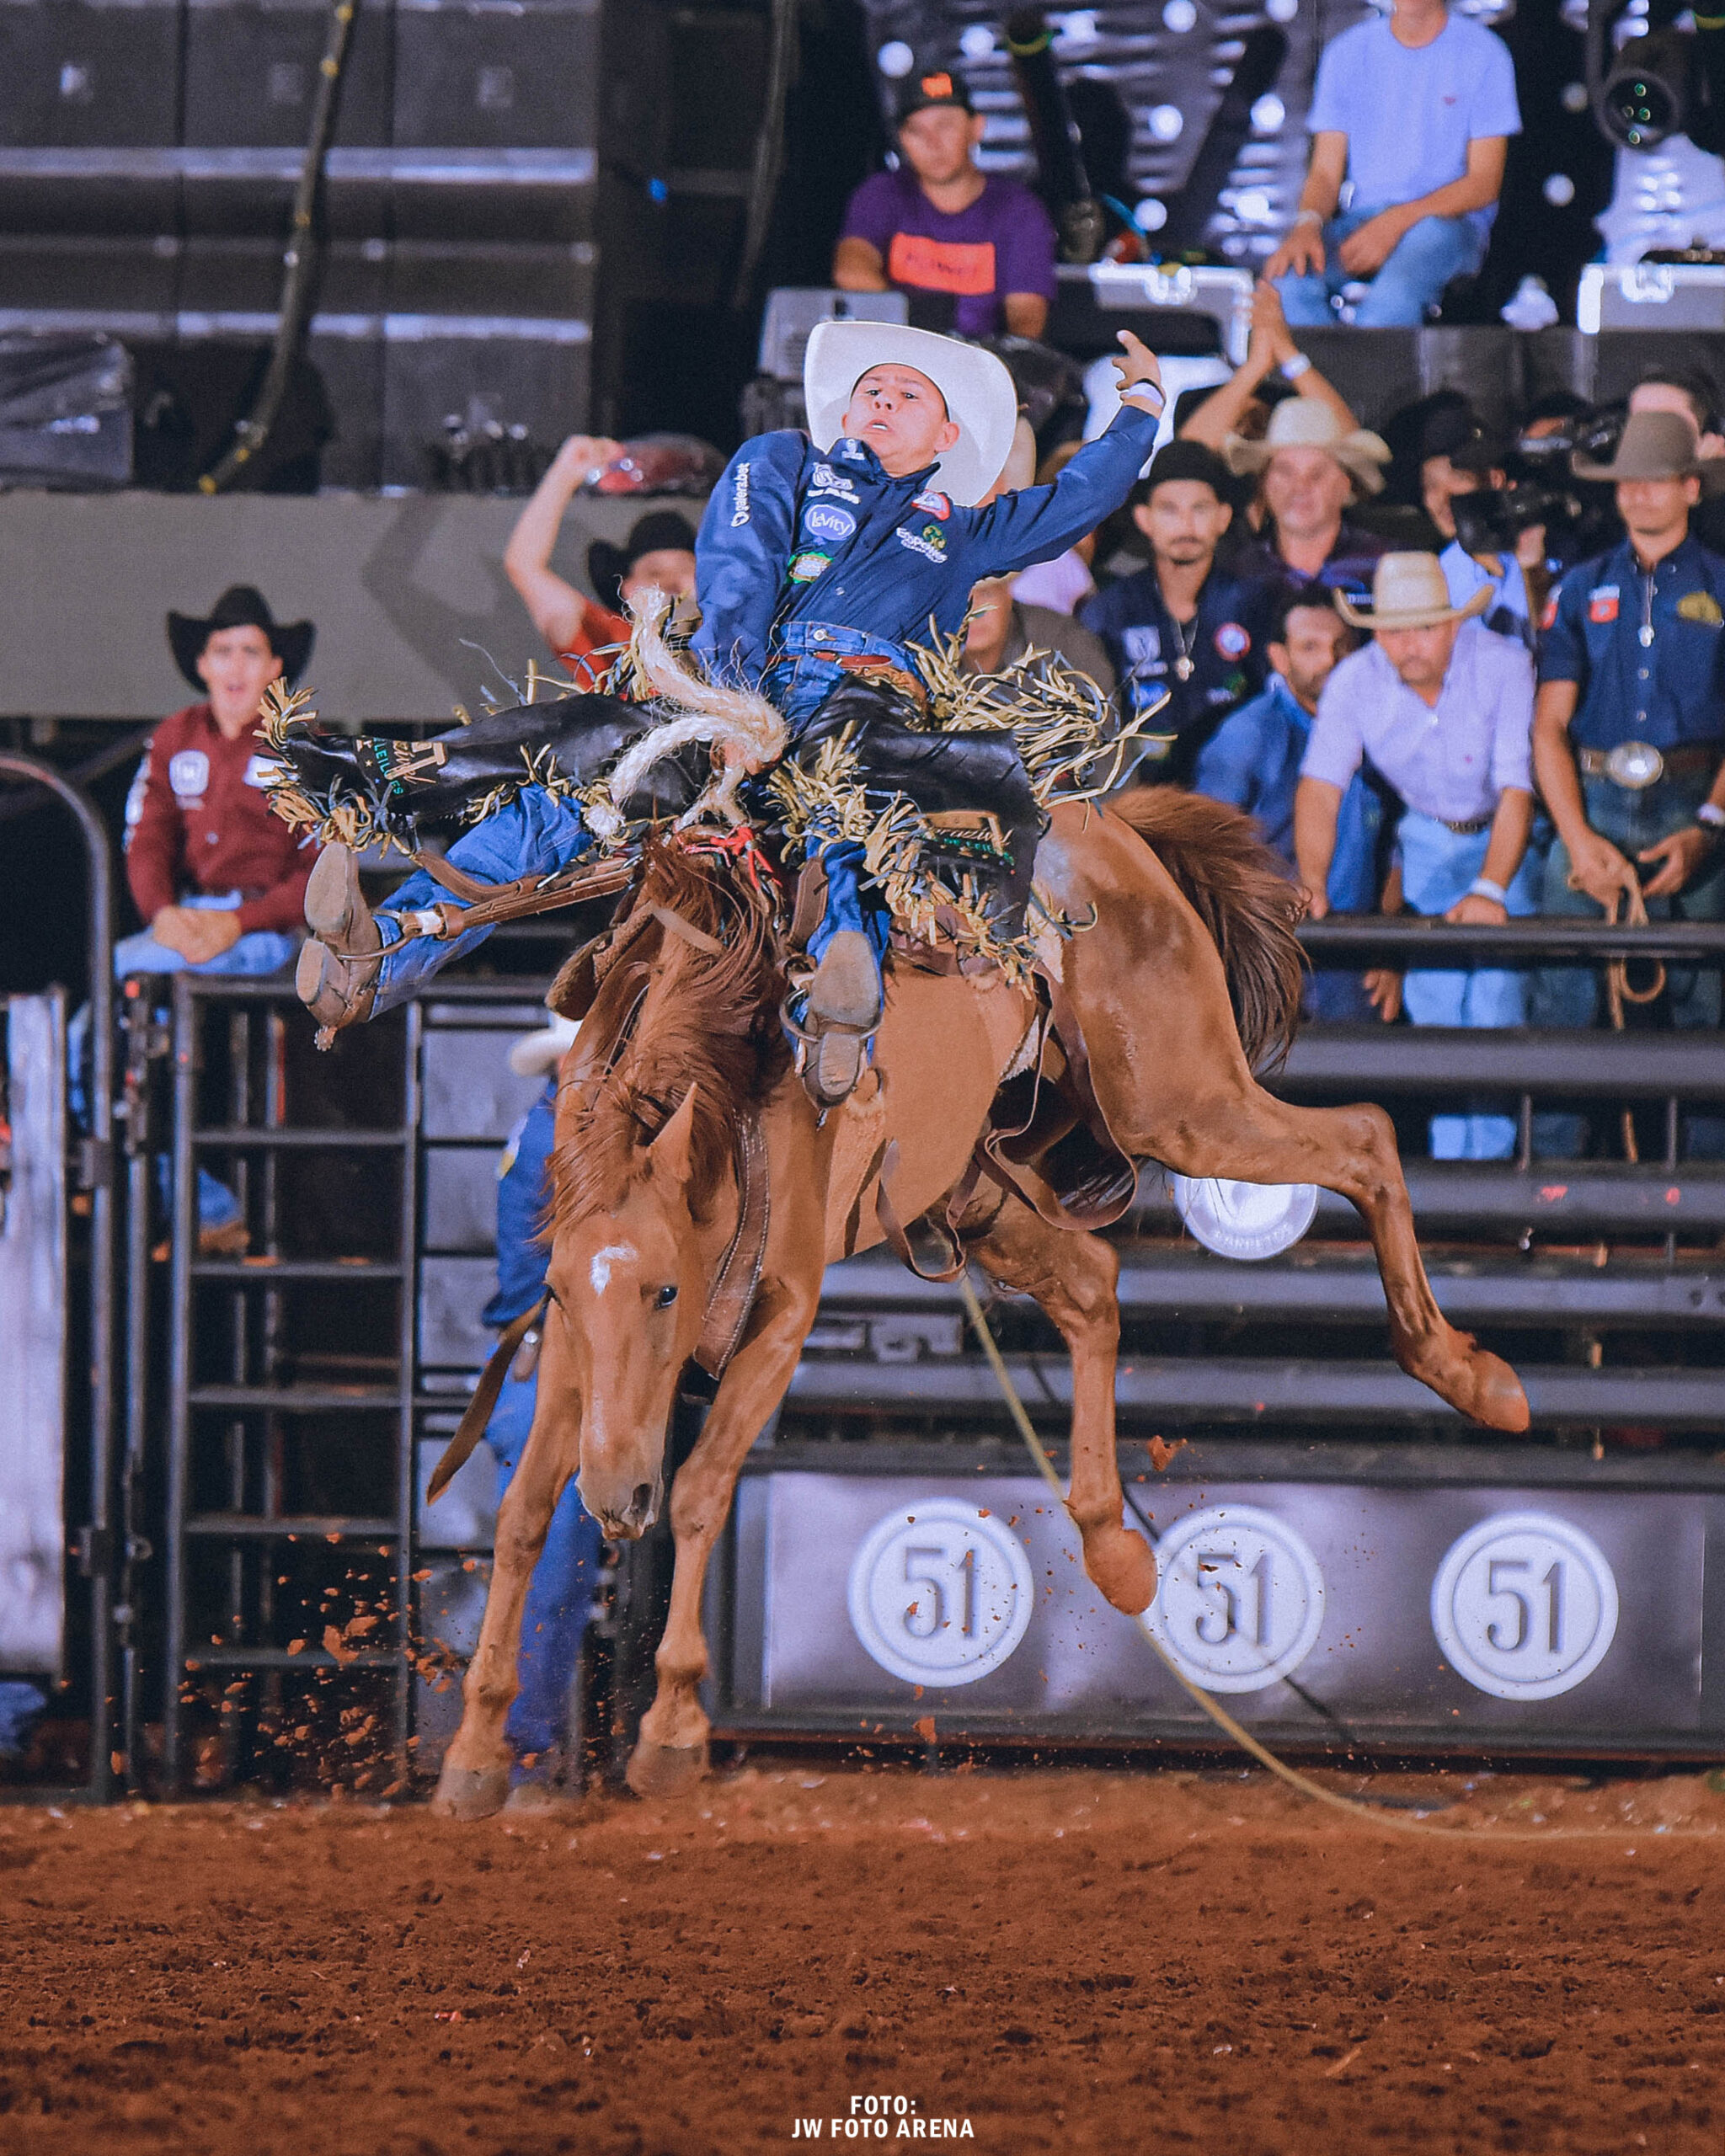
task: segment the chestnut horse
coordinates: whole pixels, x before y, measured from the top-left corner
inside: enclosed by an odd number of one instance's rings
[[[435,1808],[465,1818],[494,1812],[508,1792],[505,1716],[515,1694],[522,1601],[555,1504],[571,1476],[608,1536],[638,1537],[662,1503],[666,1433],[680,1374],[710,1330],[709,1307],[749,1209],[741,1134],[764,1146],[770,1201],[757,1284],[701,1434],[670,1493],[676,1554],[671,1605],[656,1660],[658,1684],[628,1771],[638,1793],[670,1794],[704,1771],[708,1725],[697,1691],[708,1664],[699,1614],[705,1570],[746,1453],[788,1388],[818,1306],[826,1264],[883,1241],[882,1212],[908,1222],[950,1204],[968,1254],[996,1283],[1033,1295],[1064,1336],[1073,1366],[1070,1508],[1090,1576],[1114,1606],[1136,1614],[1154,1596],[1156,1561],[1124,1520],[1114,1424],[1118,1259],[1101,1236],[1051,1224],[1024,1196],[969,1167],[1002,1076],[1034,1049],[1035,997],[998,973],[939,975],[895,960],[873,1068],[844,1107],[820,1118],[790,1068],[777,1014],[784,988],[771,910],[729,864],[705,862],[682,841],[650,847],[642,888],[559,1081],[547,1290],[533,1430],[499,1512],[491,1593]],[[1375,1106],[1318,1109],[1286,1105],[1257,1084],[1253,1065],[1295,1022],[1300,967],[1290,892],[1243,816],[1203,798],[1156,789],[1097,808],[1060,806],[1037,855],[1037,882],[1052,909],[1089,925],[1045,953],[1082,1027],[1093,1099],[1124,1150],[1188,1175],[1317,1184],[1347,1195],[1366,1219],[1386,1288],[1391,1342],[1401,1366],[1476,1420],[1509,1431],[1526,1427],[1527,1403],[1513,1371],[1443,1318],[1424,1275],[1390,1120]],[[1055,1138],[1080,1120],[1076,1110],[1049,1125]]]

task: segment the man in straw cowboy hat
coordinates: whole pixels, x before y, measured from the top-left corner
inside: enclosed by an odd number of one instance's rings
[[[1637,887],[1653,918],[1725,920],[1725,561],[1701,547],[1689,527],[1701,497],[1725,487],[1725,460],[1702,460],[1695,425],[1684,414],[1632,410],[1610,462],[1574,462],[1578,478],[1612,483],[1626,536],[1618,547],[1570,570],[1547,605],[1534,731],[1534,770],[1558,835],[1546,865],[1541,910],[1549,915],[1593,915],[1626,903]],[[1543,1024],[1592,1025],[1598,1016],[1597,979],[1586,968],[1541,969],[1535,986],[1534,1016]],[[1675,1026],[1717,1027],[1721,1019],[1721,977],[1717,969],[1671,968],[1668,974],[1669,1020]],[[1689,1118],[1691,1150],[1725,1152],[1725,1123],[1715,1117]],[[1573,1151],[1579,1126],[1568,1118],[1541,1122],[1541,1150]]]
[[[1348,426],[1329,403],[1295,396],[1278,403],[1262,440],[1229,435],[1223,445],[1227,465],[1236,475],[1259,474],[1267,520],[1263,535],[1237,555],[1231,567],[1236,577],[1297,584],[1319,580],[1364,597],[1386,542],[1348,520],[1346,511],[1357,498],[1380,493],[1391,452],[1381,437],[1366,429]]]
[[[1002,363],[982,349],[895,324],[830,321],[809,338],[804,375],[810,436],[787,430],[750,439],[734,456],[706,510],[697,542],[697,595],[702,619],[692,646],[711,682],[760,690],[782,718],[788,740],[913,717],[922,685],[905,640],[962,628],[975,584],[1056,555],[1119,507],[1151,451],[1163,403],[1156,359],[1130,333],[1121,332],[1122,407],[1106,432],[1076,455],[1053,483],[996,494],[1017,424],[1016,391]],[[403,914],[450,902],[448,893],[420,873],[394,895],[390,915],[368,914],[344,850],[330,848],[307,897],[313,936],[301,962],[300,993],[323,1025],[339,1026],[397,1001],[476,937],[400,940]],[[827,881],[826,913],[807,947],[818,964],[806,998],[813,1091],[836,1101],[855,1082],[881,1012],[885,921],[878,895],[863,889],[862,847],[836,839],[819,848]],[[457,729],[409,758],[389,755],[388,788],[408,802],[423,784],[446,809],[521,771],[522,744],[547,726],[563,729],[552,746],[567,775],[585,778],[580,742],[590,731],[611,758],[631,708],[598,696],[509,715],[487,731]],[[449,850],[451,863],[486,883],[554,873],[583,853],[592,838],[580,804],[531,784]],[[921,734],[922,776],[951,792],[985,736]],[[314,753],[333,765],[344,752],[323,740]],[[1028,858],[1012,864],[1028,889]]]
[[[1393,552],[1378,563],[1370,607],[1338,598],[1344,619],[1374,633],[1374,642],[1338,664],[1323,689],[1304,759],[1295,805],[1295,851],[1315,918],[1328,911],[1327,889],[1343,794],[1367,756],[1406,803],[1397,827],[1404,894],[1413,911],[1464,924],[1493,925],[1535,910],[1534,881],[1526,858],[1534,805],[1529,750],[1534,686],[1530,659],[1519,642],[1490,632],[1475,618],[1490,601],[1484,586],[1460,607],[1451,604],[1439,558],[1426,552]],[[1496,968],[1461,967],[1408,973],[1402,994],[1414,1023],[1494,1027],[1525,1022],[1525,983],[1521,974]],[[1503,1158],[1514,1152],[1515,1123],[1505,1114],[1472,1113],[1433,1118],[1431,1148],[1435,1158]]]

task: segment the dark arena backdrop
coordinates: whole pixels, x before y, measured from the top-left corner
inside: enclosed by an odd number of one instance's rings
[[[1718,1037],[1638,1017],[1611,1033],[1305,1027],[1276,1085],[1300,1101],[1378,1100],[1393,1114],[1438,1299],[1525,1376],[1533,1427],[1513,1440],[1466,1428],[1387,1361],[1383,1295],[1356,1216],[1327,1196],[1292,1250],[1243,1262],[1195,1243],[1154,1163],[1120,1225],[1122,1471],[1164,1570],[1150,1639],[1087,1589],[1071,1524],[1037,1476],[960,1297],[876,1253],[836,1267],[785,1406],[749,1456],[708,1595],[714,1775],[686,1802],[638,1802],[622,1789],[669,1589],[668,1533],[606,1552],[572,1699],[579,1787],[565,1810],[457,1828],[422,1805],[452,1732],[490,1572],[497,1489],[483,1448],[435,1509],[425,1486],[488,1355],[497,1153],[537,1089],[506,1061],[588,917],[525,923],[325,1057],[285,980],[117,986],[101,1024],[112,941],[136,926],[119,864],[124,802],[151,725],[183,700],[162,627],[242,574],[318,633],[310,681],[326,723],[423,735],[535,655],[499,562],[521,502],[569,432],[694,435],[717,449],[801,416],[799,371],[846,195],[886,154],[895,88],[914,67],[961,68],[987,121],[981,162],[1101,210],[1120,260],[1063,260],[1048,339],[1079,374],[1128,326],[1202,382],[1242,357],[1252,280],[1293,213],[1318,51],[1367,10],[1344,0],[1167,0],[1007,16],[980,0],[0,0],[0,1700],[37,1704],[0,1766],[0,2151],[700,2152],[933,2137],[1005,2151],[1141,2147],[1717,2151],[1725,2131],[1725,1166],[1689,1155],[1725,1084]],[[1547,389],[1618,406],[1653,352],[1725,378],[1725,275],[1708,29],[1658,0],[1482,4],[1514,56],[1523,118],[1487,260],[1420,331],[1313,331],[1300,340],[1370,425],[1447,387],[1498,425]],[[1725,963],[1725,931],[1520,923],[1493,947],[1520,962]],[[1007,1380],[1060,1462],[1070,1372],[1032,1305],[991,1308]],[[1357,966],[1470,947],[1470,931],[1335,919],[1302,931],[1314,962]],[[1658,140],[1614,145],[1589,99],[1627,38],[1670,102]],[[1517,1119],[1515,1155],[1491,1164],[1427,1158],[1429,1118],[1486,1097]],[[643,498],[578,495],[557,565],[585,589],[588,542],[625,535]],[[965,1661],[878,1613],[911,1581],[970,1626]],[[198,1253],[195,1178],[209,1166],[240,1200],[244,1253]],[[67,1109],[67,1025],[93,994],[99,1044],[82,1122]],[[1323,1796],[1279,1783],[1205,1712],[1195,1686]],[[1548,1111],[1592,1131],[1585,1157],[1552,1163],[1533,1143]],[[1429,537],[1407,489],[1375,512],[1409,544]],[[686,1450],[706,1406],[692,1381],[671,1431]],[[1044,446],[1082,418],[1063,391]]]

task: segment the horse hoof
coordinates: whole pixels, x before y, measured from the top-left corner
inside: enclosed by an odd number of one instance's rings
[[[686,1794],[704,1776],[707,1768],[706,1743],[691,1747],[663,1746],[643,1741],[638,1742],[626,1771],[627,1785],[640,1798],[662,1798]]]
[[[469,1822],[489,1817],[502,1809],[509,1795],[509,1774],[504,1765],[477,1769],[445,1764],[430,1806],[434,1815]]]
[[[1530,1426],[1530,1411],[1525,1390],[1514,1369],[1503,1359],[1481,1349],[1474,1353],[1474,1397],[1471,1410],[1473,1418],[1485,1426],[1509,1433],[1523,1433]]]
[[[1112,1606],[1127,1614],[1138,1615],[1149,1607],[1156,1594],[1158,1577],[1156,1557],[1143,1537],[1123,1527],[1095,1531],[1085,1540],[1083,1553],[1086,1572]]]

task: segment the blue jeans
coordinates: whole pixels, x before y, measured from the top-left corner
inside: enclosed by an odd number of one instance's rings
[[[836,662],[841,657],[871,657],[885,659],[914,675],[915,665],[902,645],[854,628],[807,622],[788,623],[776,637],[770,662],[761,678],[761,691],[784,716],[793,739],[808,724],[826,696],[849,677]]]
[[[1485,1028],[1512,1027],[1525,1024],[1527,985],[1525,973],[1500,968],[1470,967],[1410,970],[1403,979],[1403,1003],[1413,1024]],[[1404,893],[1413,910],[1429,916],[1441,915],[1465,894],[1471,883],[1482,873],[1490,831],[1460,835],[1433,819],[1408,809],[1399,825]],[[1470,1104],[1464,1113],[1434,1115],[1430,1121],[1430,1147],[1433,1158],[1484,1160],[1512,1158],[1515,1147],[1515,1118]],[[1531,858],[1525,858],[1509,889],[1508,910],[1513,918],[1535,912],[1537,883]]]
[[[525,1765],[569,1742],[569,1704],[580,1649],[596,1588],[601,1540],[597,1523],[585,1511],[572,1479],[557,1503],[530,1583],[523,1612],[518,1668],[519,1689],[505,1721],[505,1738],[515,1757],[518,1780]],[[484,1436],[498,1462],[497,1487],[499,1502],[516,1471],[531,1430],[537,1397],[537,1374],[525,1380],[505,1380]]]
[[[168,975],[188,970],[204,975],[260,977],[277,973],[293,962],[299,939],[286,932],[260,930],[243,932],[231,947],[209,960],[193,966],[181,953],[159,942],[147,928],[122,940],[113,949],[113,972],[116,981],[134,975]],[[67,1033],[69,1106],[81,1128],[88,1128],[88,1070],[90,1007],[84,1004],[72,1015]],[[200,1166],[197,1171],[198,1215],[201,1228],[223,1228],[239,1218],[239,1207],[232,1190]],[[231,910],[239,901],[230,895],[190,896],[179,902],[195,910]],[[160,1165],[165,1197],[167,1184],[166,1157]]]
[[[485,818],[447,849],[447,861],[478,881],[496,885],[530,874],[545,877],[579,859],[594,843],[578,804],[556,799],[542,787],[526,787],[513,802]],[[416,937],[402,942],[397,915],[439,904],[461,904],[422,869],[407,878],[377,917],[387,947],[378,975],[374,1015],[404,1001],[418,985],[482,944],[491,931],[485,926],[449,940]]]
[[[1589,826],[1615,845],[1633,863],[1640,851],[1692,823],[1696,808],[1709,794],[1711,781],[1703,774],[1667,778],[1637,792],[1601,777],[1582,779],[1583,800]],[[1554,966],[1538,969],[1533,977],[1530,1011],[1535,1025],[1591,1028],[1601,1020],[1600,979],[1593,968]],[[1717,1030],[1722,1019],[1722,976],[1718,968],[1668,966],[1666,992],[1653,1010],[1675,1030]],[[1717,848],[1694,881],[1674,896],[1647,901],[1649,920],[1717,921],[1725,918],[1725,848]],[[1546,862],[1541,910],[1548,916],[1599,919],[1602,910],[1589,897],[1569,886],[1571,862],[1567,847],[1557,839]],[[1541,1157],[1578,1158],[1583,1148],[1584,1121],[1578,1115],[1550,1111],[1535,1118],[1535,1151]],[[1689,1112],[1682,1118],[1682,1152],[1689,1159],[1725,1159],[1725,1117]]]
[[[1370,280],[1355,276],[1342,266],[1338,253],[1340,243],[1377,212],[1357,208],[1331,220],[1322,230],[1327,266],[1322,273],[1290,273],[1276,280],[1288,323],[1294,328],[1334,327],[1338,318],[1335,305],[1347,286],[1369,282],[1369,289],[1354,308],[1354,325],[1361,328],[1421,327],[1451,279],[1478,272],[1489,238],[1466,218],[1424,217],[1410,228]]]

